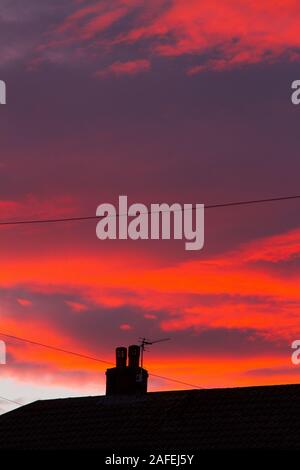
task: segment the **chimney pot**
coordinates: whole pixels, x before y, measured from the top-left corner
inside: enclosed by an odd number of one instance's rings
[[[132,345],[128,347],[129,363],[129,367],[135,368],[139,368],[140,356],[140,346],[136,345]]]
[[[117,347],[116,350],[116,367],[126,367],[127,363],[127,348],[125,347]]]
[[[118,347],[116,350],[116,367],[111,368],[106,370],[106,396],[117,395],[130,395],[143,394],[147,393],[148,372],[144,369],[140,367],[140,347],[136,345],[131,345],[128,349],[129,361],[127,366],[127,348],[123,347]]]

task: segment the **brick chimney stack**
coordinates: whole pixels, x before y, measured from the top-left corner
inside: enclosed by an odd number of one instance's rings
[[[107,369],[106,374],[106,396],[115,395],[120,395],[143,394],[147,393],[148,372],[144,369],[140,367],[140,346],[136,345],[131,345],[128,349],[128,365],[127,362],[127,348],[121,347],[116,348],[116,366],[113,368]]]

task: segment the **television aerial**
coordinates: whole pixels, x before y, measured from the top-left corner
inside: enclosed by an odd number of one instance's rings
[[[141,352],[141,368],[143,368],[144,357],[144,353],[145,351],[147,352],[146,346],[149,346],[158,343],[168,341],[172,338],[164,338],[156,340],[150,340],[144,337],[140,337],[139,339]]]

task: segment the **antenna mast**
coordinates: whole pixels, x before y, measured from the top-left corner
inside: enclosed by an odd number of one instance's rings
[[[141,357],[141,368],[143,368],[144,358],[144,352],[147,351],[146,346],[152,345],[157,343],[162,342],[168,341],[172,338],[165,338],[157,340],[151,341],[144,337],[140,337],[139,340],[140,338]]]

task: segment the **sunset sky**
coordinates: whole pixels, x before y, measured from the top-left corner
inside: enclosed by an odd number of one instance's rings
[[[95,215],[99,203],[117,203],[119,195],[128,195],[129,203],[198,203],[211,204],[299,194],[300,108],[291,104],[291,83],[300,77],[300,4],[298,0],[91,0],[0,0],[0,79],[7,83],[7,106],[0,106],[0,221],[84,216]],[[300,202],[296,200],[241,207],[210,209],[205,212],[205,245],[202,251],[185,251],[183,241],[101,241],[96,238],[96,221],[0,227],[0,331],[113,362],[115,346],[134,344],[141,335],[156,339],[168,337],[172,340],[152,347],[145,357],[148,371],[203,387],[220,387],[299,382],[300,368],[291,364],[291,342],[300,338]],[[7,365],[0,365],[0,396],[25,404],[38,398],[104,394],[106,365],[0,336],[7,343]],[[149,390],[172,390],[186,386],[151,376]],[[0,413],[15,407],[0,399]]]

